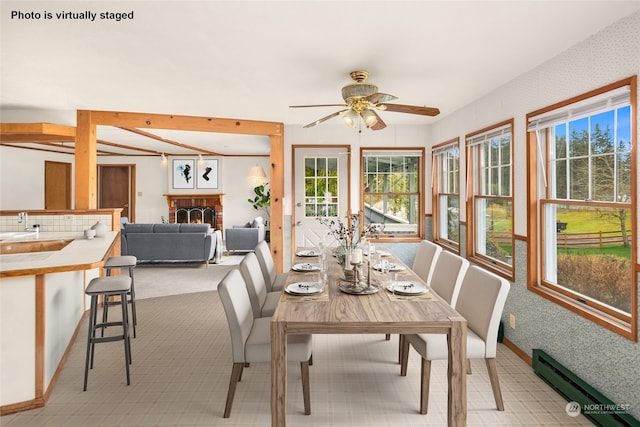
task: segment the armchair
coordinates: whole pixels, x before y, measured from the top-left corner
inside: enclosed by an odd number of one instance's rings
[[[228,254],[232,251],[253,251],[258,244],[265,239],[265,227],[262,217],[258,216],[252,222],[245,225],[234,225],[230,228],[225,229],[225,239],[226,249]]]

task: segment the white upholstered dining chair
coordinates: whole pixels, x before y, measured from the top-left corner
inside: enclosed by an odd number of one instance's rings
[[[430,282],[434,269],[438,257],[442,251],[442,247],[428,240],[422,240],[419,244],[412,267],[412,270],[423,280],[428,283]]]
[[[487,367],[497,409],[503,411],[504,407],[498,377],[496,364],[497,338],[499,324],[510,286],[507,280],[477,266],[471,266],[467,271],[463,280],[455,310],[467,320],[467,359],[484,359]],[[443,334],[409,334],[404,336],[401,375],[406,375],[406,369],[410,345],[422,356],[421,373],[421,389],[420,410],[421,414],[426,414],[428,409],[428,401],[431,360],[448,360],[447,336]]]
[[[447,251],[443,251],[438,257],[435,264],[431,278],[428,282],[430,289],[440,296],[450,305],[455,308],[462,283],[466,272],[470,265],[469,261],[457,255]]]
[[[431,291],[443,298],[448,304],[455,308],[456,303],[464,276],[469,266],[469,261],[457,255],[447,251],[441,251],[435,260],[430,279],[427,283]],[[404,335],[399,335],[399,349],[398,351],[399,363],[406,357],[403,352],[408,351],[408,347],[403,344],[404,339]],[[401,374],[405,376],[406,364],[401,367]]]
[[[268,291],[257,257],[253,252],[246,254],[239,266],[239,269],[247,288],[253,310],[254,317],[259,318],[272,316],[278,304],[281,295],[281,291],[271,292]]]
[[[287,279],[288,273],[277,273],[275,265],[268,243],[263,239],[256,247],[254,251],[259,262],[268,291],[272,292],[277,291],[282,291]]]
[[[231,337],[233,364],[224,413],[224,418],[229,418],[237,385],[241,378],[245,364],[271,361],[271,342],[270,329],[271,317],[255,318],[245,283],[239,271],[235,269],[228,272],[218,286],[217,290],[223,305],[227,319]],[[287,359],[291,362],[300,362],[303,389],[304,411],[307,416],[310,412],[309,361],[312,351],[312,335],[289,335],[287,345]]]

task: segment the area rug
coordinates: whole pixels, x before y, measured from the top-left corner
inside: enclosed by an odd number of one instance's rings
[[[142,264],[137,266],[134,271],[136,299],[154,298],[158,297],[216,290],[219,283],[229,270],[237,268],[244,255],[224,256],[219,263],[206,265],[202,263],[174,263]]]

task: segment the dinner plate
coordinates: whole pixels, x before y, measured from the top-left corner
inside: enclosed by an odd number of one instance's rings
[[[420,295],[429,291],[423,284],[413,282],[405,281],[399,281],[394,284],[387,285],[387,290],[393,293],[404,295]]]
[[[320,270],[320,266],[316,264],[306,263],[299,263],[292,266],[291,269],[295,271],[302,272],[307,272],[318,271]]]
[[[302,257],[314,257],[319,255],[321,254],[317,251],[313,250],[304,250],[296,252],[296,255]]]
[[[394,271],[402,271],[406,269],[403,265],[398,264],[391,262],[388,263],[389,267],[389,271],[393,272]],[[374,269],[379,271],[382,270],[382,263],[378,263],[373,266]]]
[[[285,292],[294,295],[311,295],[321,293],[323,290],[322,286],[316,282],[297,282],[289,285],[285,288]]]

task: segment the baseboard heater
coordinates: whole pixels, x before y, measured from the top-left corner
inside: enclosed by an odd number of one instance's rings
[[[626,412],[626,406],[614,403],[564,366],[540,349],[533,349],[532,365],[534,372],[569,402],[577,402],[580,406],[583,415],[596,425],[605,427],[620,426],[639,427],[640,422]]]

